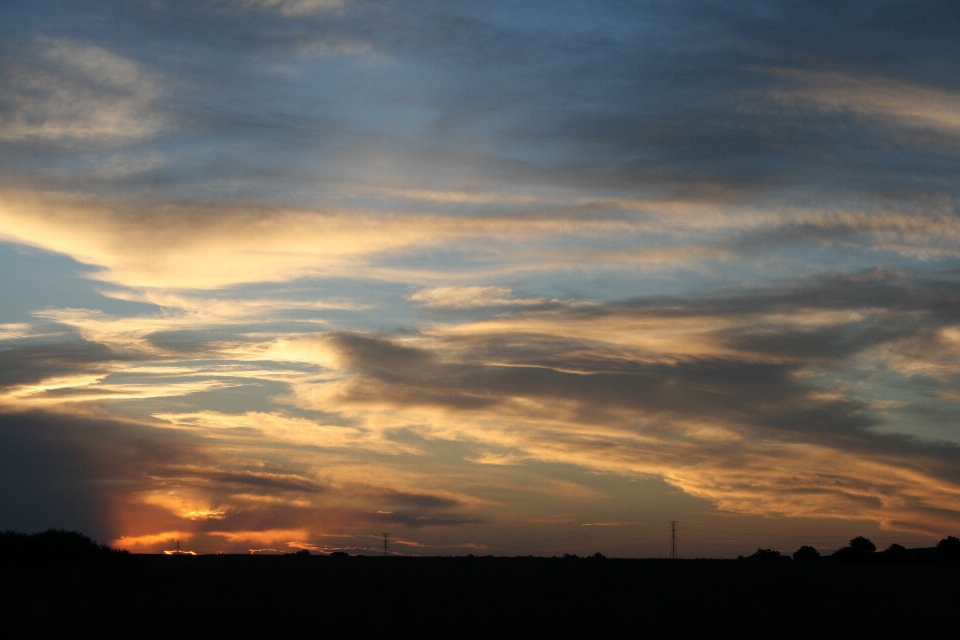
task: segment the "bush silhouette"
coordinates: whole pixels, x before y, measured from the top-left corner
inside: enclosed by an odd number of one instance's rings
[[[820,554],[814,547],[805,545],[801,547],[793,553],[793,560],[815,560],[820,558]]]
[[[901,545],[896,543],[892,544],[883,552],[885,561],[896,564],[904,561],[908,554],[906,548]]]

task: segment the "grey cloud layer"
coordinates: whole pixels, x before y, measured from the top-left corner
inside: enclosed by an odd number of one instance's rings
[[[368,182],[372,155],[390,150],[408,160],[403,182],[431,181],[430,174],[449,177],[466,172],[493,182],[568,184],[726,198],[797,189],[868,194],[952,193],[951,178],[957,172],[957,131],[925,134],[925,125],[902,121],[903,110],[872,99],[870,80],[840,102],[824,108],[830,73],[875,79],[902,101],[910,101],[911,87],[945,91],[946,106],[957,101],[953,73],[960,56],[953,34],[960,20],[951,2],[928,2],[920,8],[899,3],[766,3],[762,11],[732,3],[569,4],[519,8],[485,4],[356,2],[337,10],[290,16],[241,3],[194,3],[141,12],[103,2],[94,9],[74,7],[78,19],[70,23],[38,20],[39,13],[11,3],[5,10],[13,24],[22,21],[21,33],[61,38],[39,45],[55,42],[107,40],[105,53],[181,82],[181,97],[165,96],[166,116],[193,131],[176,143],[186,164],[149,169],[135,180],[163,193],[171,184],[180,190],[199,179],[225,196],[237,186],[230,180],[242,174],[245,194],[276,198],[278,181],[296,193],[298,180],[310,176],[332,182]],[[297,52],[324,44],[337,55],[298,56]],[[389,173],[397,161],[387,153],[373,171]],[[28,48],[27,35],[18,35],[6,49]],[[791,104],[771,97],[786,92],[797,97]],[[351,53],[370,50],[374,59]],[[105,30],[100,15],[112,18]]]
[[[475,324],[470,330],[399,339],[347,333],[327,334],[323,340],[337,352],[350,376],[336,391],[331,406],[435,407],[451,413],[447,420],[456,425],[457,415],[510,415],[520,420],[515,430],[533,429],[528,437],[546,447],[565,451],[583,464],[603,464],[604,456],[593,459],[583,451],[620,450],[624,456],[699,459],[732,469],[764,442],[820,447],[908,471],[921,471],[957,489],[960,449],[954,436],[939,442],[911,435],[909,419],[850,390],[833,390],[829,377],[856,377],[857,361],[875,375],[884,368],[874,360],[913,343],[930,344],[937,332],[952,331],[960,319],[960,295],[954,273],[919,279],[888,271],[822,277],[778,291],[763,291],[711,299],[639,299],[625,304],[519,311]],[[642,334],[651,321],[681,324],[692,319],[701,323],[715,349],[678,355],[669,351],[615,349],[601,337],[558,336],[555,328],[565,323],[614,323]],[[793,491],[844,494],[843,482],[862,483],[858,499],[870,502],[869,495],[895,495],[905,488],[879,487],[880,478],[847,478],[837,486],[827,471],[792,488],[783,478],[769,479],[758,469],[752,483],[785,499]],[[714,441],[698,439],[688,425],[712,425],[739,435]],[[918,374],[911,379],[930,393],[953,387],[956,372],[939,380]],[[960,510],[916,503],[914,526],[924,526],[918,513],[929,511],[954,521]],[[839,311],[851,315],[813,322],[791,321]],[[905,356],[919,366],[933,354],[915,349]],[[559,421],[568,425],[535,433],[537,421]],[[911,518],[890,508],[890,515],[903,527]],[[633,435],[651,438],[646,444],[628,442]],[[483,438],[468,428],[462,437]],[[862,512],[850,503],[848,517]]]

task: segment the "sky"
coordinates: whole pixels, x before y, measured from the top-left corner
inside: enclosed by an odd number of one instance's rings
[[[137,553],[184,547],[199,552],[377,551],[388,532],[391,553],[406,555],[549,555],[665,556],[675,520],[681,557],[737,557],[765,547],[790,552],[808,543],[827,553],[864,534],[878,545],[929,546],[960,531],[960,5],[952,1],[634,1],[148,0],[4,0],[0,11],[0,529],[68,528]]]

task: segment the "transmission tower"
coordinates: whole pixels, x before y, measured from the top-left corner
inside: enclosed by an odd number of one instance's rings
[[[676,559],[676,545],[677,527],[678,521],[670,520],[671,528],[671,553],[670,555],[671,559]]]
[[[385,558],[388,554],[388,545],[389,533],[382,533],[383,543],[383,554]]]

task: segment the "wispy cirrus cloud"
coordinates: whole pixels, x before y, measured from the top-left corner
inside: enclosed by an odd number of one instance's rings
[[[331,11],[343,8],[349,0],[233,0],[234,3],[243,6],[269,10],[275,10],[286,16],[296,17]]]
[[[953,136],[960,135],[960,93],[939,88],[919,85],[888,77],[867,77],[835,71],[809,71],[784,69],[773,72],[797,83],[800,88],[772,91],[767,97],[788,106],[809,105],[827,111],[852,113],[858,116],[883,120],[904,126],[926,128]]]
[[[94,44],[83,43],[61,38],[39,38],[24,52],[31,55],[4,69],[6,90],[0,102],[0,141],[37,141],[58,144],[115,144],[150,138],[171,125],[170,118],[156,105],[165,92],[165,83],[158,74],[144,69],[140,64]]]
[[[423,289],[407,296],[407,300],[434,309],[447,309],[458,310],[489,307],[506,306],[527,306],[545,303],[544,298],[518,298],[514,296],[511,288],[499,286],[449,286]]]

